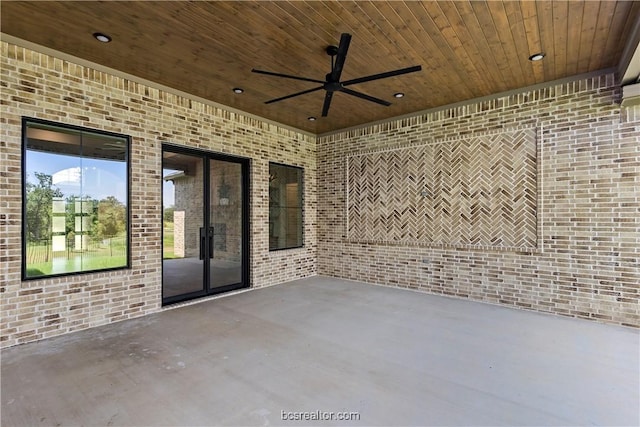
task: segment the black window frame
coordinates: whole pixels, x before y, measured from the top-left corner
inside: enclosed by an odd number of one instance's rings
[[[23,116],[21,128],[21,187],[21,218],[22,222],[21,229],[21,281],[30,281],[79,275],[131,269],[131,236],[132,226],[131,222],[132,216],[131,202],[132,176],[131,153],[131,136],[103,130],[30,117]],[[27,211],[26,207],[27,199],[27,141],[28,143],[27,132],[29,124],[42,125],[77,132],[83,132],[124,139],[126,147],[125,155],[126,169],[126,217],[127,221],[126,228],[126,264],[120,266],[86,270],[31,276],[27,276]]]
[[[271,174],[271,165],[282,167],[299,170],[300,174],[300,207],[299,205],[301,222],[300,223],[300,245],[274,248],[271,247],[271,234],[269,229],[269,251],[271,252],[294,249],[299,249],[304,247],[305,235],[305,196],[304,198],[305,190],[305,172],[304,167],[275,162],[269,162],[269,174]],[[271,212],[271,198],[269,193],[269,207],[268,205],[269,213],[268,223],[270,228],[272,223]]]

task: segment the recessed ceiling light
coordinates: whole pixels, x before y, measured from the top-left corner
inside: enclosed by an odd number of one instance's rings
[[[237,94],[240,94],[244,92],[244,89],[237,87],[235,88],[233,88],[233,92]]]
[[[312,121],[316,121],[316,117],[312,116],[311,116],[307,118],[309,119],[307,120]]]
[[[545,56],[545,54],[541,52],[534,54],[529,57],[528,59],[531,61],[537,61],[542,60]]]
[[[96,32],[97,33],[93,33],[93,37],[99,41],[104,43],[108,43],[111,42],[112,38],[111,37],[107,35],[102,33]]]
[[[404,97],[404,93],[400,92],[398,92],[393,95],[396,98],[400,98]]]

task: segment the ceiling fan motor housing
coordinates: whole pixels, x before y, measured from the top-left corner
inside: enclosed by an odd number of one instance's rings
[[[327,54],[331,56],[336,56],[338,52],[338,47],[334,45],[329,45],[331,46],[327,46],[326,51]]]
[[[330,73],[326,75],[326,83],[324,83],[323,88],[327,91],[332,91],[330,92],[339,91],[343,88],[343,84],[338,81],[332,81],[331,74],[332,73]]]

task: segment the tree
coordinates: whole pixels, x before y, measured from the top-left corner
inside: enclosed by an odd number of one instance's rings
[[[31,241],[38,242],[44,239],[51,239],[52,210],[53,197],[63,197],[62,192],[57,188],[53,187],[52,180],[52,176],[44,173],[34,172],[34,176],[38,181],[37,185],[31,182],[27,182],[26,187],[26,218],[27,238]]]
[[[79,196],[71,195],[66,198],[65,203],[65,234],[68,239],[72,240],[75,235],[75,201]]]
[[[108,197],[99,201],[97,208],[97,216],[94,228],[94,237],[101,239],[113,237],[125,231],[126,227],[126,206],[113,196],[108,196]]]
[[[174,221],[174,216],[175,208],[172,204],[172,206],[164,208],[163,213],[163,218],[164,222],[168,222],[173,223]]]

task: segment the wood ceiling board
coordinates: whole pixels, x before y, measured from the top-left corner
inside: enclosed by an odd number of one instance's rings
[[[484,78],[489,78],[494,80],[494,84],[499,83],[501,88],[507,90],[513,86],[510,82],[515,81],[515,72],[511,69],[510,61],[500,39],[498,27],[494,21],[490,10],[487,3],[483,2],[472,2],[472,7],[482,29],[484,39],[487,41],[488,51],[484,54],[493,57],[497,67],[492,76],[487,76]]]
[[[494,46],[491,48],[496,49],[500,48],[504,51],[505,62],[504,66],[511,72],[509,82],[509,89],[526,86],[525,79],[522,72],[518,55],[511,30],[509,19],[506,12],[503,2],[487,2],[486,4],[494,24],[496,33],[500,47]]]
[[[431,52],[435,52],[435,56],[437,59],[435,72],[444,82],[444,88],[446,88],[445,99],[449,97],[455,97],[465,99],[472,98],[480,85],[474,85],[466,77],[466,70],[467,64],[457,61],[456,54],[451,47],[442,37],[438,29],[436,21],[442,22],[437,16],[431,17],[428,10],[422,5],[410,5],[414,14],[427,14],[419,19],[429,40],[433,45]],[[434,103],[440,100],[434,99]],[[433,8],[431,12],[436,12]]]
[[[163,2],[55,2],[7,1],[0,3],[3,33],[236,109],[309,132],[319,134],[425,110],[532,85],[618,66],[635,22],[640,18],[640,2],[612,1],[498,1],[485,2],[465,1],[381,1],[315,2],[289,1]],[[336,92],[329,116],[309,123],[309,115],[320,116],[325,90],[266,105],[265,101],[315,87],[313,83],[253,74],[252,68],[322,79],[331,67],[326,45],[338,44],[342,31],[354,35],[343,73],[343,80],[421,64],[423,71],[352,86],[356,90],[393,102],[389,108]],[[114,38],[110,44],[100,44],[90,36],[99,30]],[[527,57],[538,50],[547,53],[545,60],[533,63]],[[238,85],[246,91],[238,96],[230,90]],[[399,90],[407,94],[399,100],[391,96]]]
[[[440,105],[450,97],[463,98],[467,95],[463,93],[462,81],[456,73],[446,73],[449,63],[436,44],[425,29],[426,19],[420,15],[416,16],[413,10],[406,5],[398,6],[394,4],[394,10],[405,23],[407,37],[412,41],[412,49],[419,62],[422,58],[423,71],[414,77],[419,80],[419,85],[409,85],[421,91],[422,104],[430,108]],[[422,13],[420,8],[417,12]],[[413,98],[408,101],[412,102]]]
[[[530,44],[527,35],[527,29],[525,23],[524,14],[520,3],[514,2],[506,2],[504,5],[508,20],[515,48],[515,58],[517,58],[523,79],[523,85],[528,85],[536,81],[531,62],[528,58],[530,55],[523,55],[518,52],[530,52],[529,45]]]
[[[541,51],[546,55],[543,60],[542,66],[544,78],[543,81],[553,81],[557,75],[555,53],[553,26],[553,2],[543,1],[536,1],[535,4],[537,12],[540,35],[540,44],[542,48]]]
[[[553,51],[554,58],[555,70],[555,76],[564,75],[567,71],[567,38],[568,6],[568,2],[554,2],[552,11],[553,17],[554,53]]]
[[[579,63],[581,52],[581,46],[580,41],[582,24],[584,16],[584,9],[585,3],[581,2],[573,2],[569,4],[568,21],[568,27],[567,46],[577,46],[577,48],[570,48],[566,51],[567,61],[567,72],[570,73],[576,74],[579,67]]]
[[[402,17],[412,13],[400,2],[390,4],[378,1],[375,5],[378,16],[372,11],[367,14],[373,19],[378,18],[381,22],[380,30],[386,34],[393,34],[398,30],[395,44],[397,53],[402,51],[401,62],[393,65],[387,65],[387,70],[409,66],[418,65],[422,66],[422,71],[398,77],[399,80],[390,80],[389,83],[393,85],[385,95],[389,97],[396,92],[403,92],[406,96],[401,100],[393,100],[394,103],[399,103],[411,110],[418,101],[425,102],[421,94],[429,94],[430,99],[444,99],[447,95],[442,91],[450,91],[451,82],[444,79],[439,79],[440,74],[433,72],[434,68],[433,63],[437,61],[432,54],[433,50],[428,51],[416,47],[420,46],[421,41],[415,34],[414,30],[407,24],[416,20],[407,20]],[[371,3],[365,3],[359,2],[358,5],[363,9],[370,8]],[[384,64],[388,63],[388,54],[379,59]],[[399,55],[390,55],[394,57]]]
[[[595,36],[596,25],[599,9],[599,3],[595,2],[583,2],[583,8],[582,23],[581,28],[580,39],[578,47],[579,57],[577,65],[578,69],[588,69],[590,61],[592,47]]]
[[[529,52],[529,56],[543,51],[540,36],[540,28],[538,24],[537,13],[535,2],[531,1],[532,2],[524,2],[520,3],[527,42],[527,51]],[[543,67],[541,63],[532,62],[530,65],[534,78],[535,83],[538,84],[544,81]]]
[[[625,46],[624,30],[618,33],[609,32],[605,46],[605,50],[608,54],[618,58],[622,55],[622,51]],[[616,28],[625,28],[628,20],[630,18],[628,9],[617,4],[612,18],[611,27]],[[607,62],[611,62],[615,60],[615,58],[608,58]],[[635,2],[633,6],[639,6],[640,2]],[[628,32],[627,37],[630,35]]]
[[[597,37],[592,45],[592,50],[591,54],[592,58],[590,65],[593,68],[601,66],[613,57],[613,52],[606,52],[607,39],[611,36],[608,33],[606,37]],[[596,26],[596,33],[606,34],[612,22],[616,5],[615,3],[604,2],[600,4],[600,9]]]
[[[482,54],[488,49],[488,45],[478,44],[482,42],[481,29],[478,25],[469,3],[464,1],[453,3],[440,3],[439,6],[449,22],[459,44],[457,48],[459,52],[458,55],[464,57],[468,64],[468,76],[475,81],[480,83],[475,88],[482,94],[490,93],[494,90],[495,86],[491,87],[483,76],[487,76],[491,74],[490,68],[484,64],[488,61],[485,61],[486,55]],[[489,61],[490,64],[495,66],[496,64]],[[504,86],[501,81],[499,87]]]
[[[453,55],[455,62],[462,64],[461,72],[468,80],[480,83],[485,83],[473,59],[479,59],[482,57],[474,54],[473,49],[460,26],[453,23],[447,15],[446,10],[450,12],[451,19],[456,19],[458,15],[454,7],[443,9],[444,4],[436,2],[431,2],[428,6],[427,10],[431,8],[435,23],[441,35],[446,40]],[[467,85],[471,92],[471,97],[478,97],[490,90],[481,84]]]

